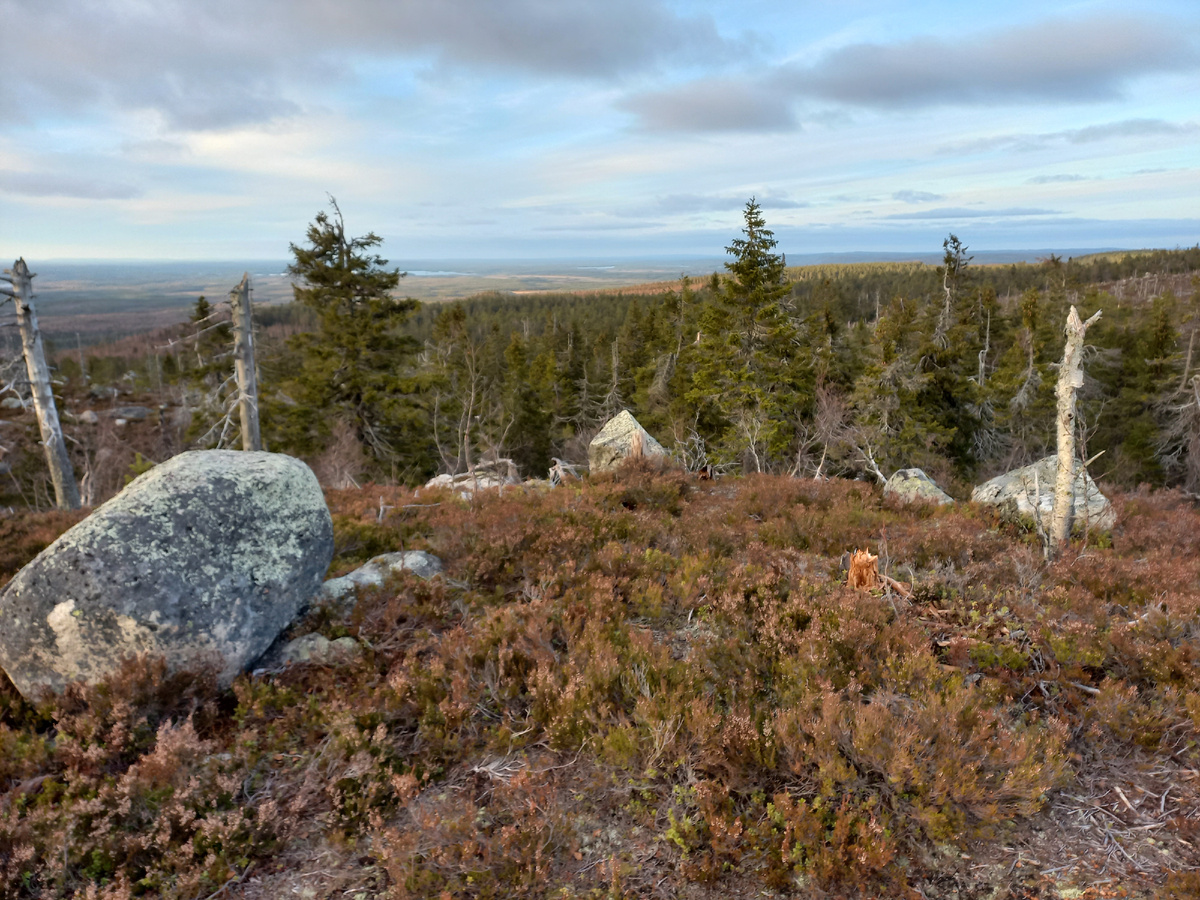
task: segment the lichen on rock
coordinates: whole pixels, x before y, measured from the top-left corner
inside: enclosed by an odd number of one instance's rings
[[[32,699],[60,690],[71,680],[94,682],[117,669],[127,657],[143,654],[163,655],[172,671],[196,664],[216,664],[221,682],[228,683],[271,644],[319,587],[333,553],[331,519],[317,480],[305,464],[288,456],[261,452],[196,451],[178,455],[144,474],[45,549],[0,592],[0,666],[23,695]]]

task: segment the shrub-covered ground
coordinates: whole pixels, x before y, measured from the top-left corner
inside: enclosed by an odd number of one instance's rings
[[[1036,537],[976,509],[893,508],[868,485],[759,476],[703,483],[678,472],[630,469],[548,491],[516,489],[463,502],[447,494],[372,487],[330,494],[339,548],[333,575],[389,549],[427,549],[444,559],[448,578],[424,582],[408,575],[363,596],[352,610],[315,609],[291,631],[359,639],[359,659],[247,674],[222,693],[202,674],[167,677],[156,660],[133,661],[119,677],[34,709],[0,688],[0,897],[245,897],[785,897],[1200,897],[1200,774],[1197,627],[1200,599],[1200,514],[1178,493],[1117,496],[1120,525],[1111,537],[1072,546],[1053,567],[1042,564]],[[3,521],[5,579],[71,517],[32,514]],[[870,548],[890,576],[913,585],[913,598],[848,590],[839,560],[851,548]]]

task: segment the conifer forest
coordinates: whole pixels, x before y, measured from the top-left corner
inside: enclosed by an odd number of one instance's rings
[[[403,273],[388,266],[379,237],[348,235],[337,207],[317,215],[302,243],[292,245],[295,302],[255,310],[265,446],[338,470],[337,487],[365,481],[418,484],[441,472],[457,474],[479,459],[511,457],[524,477],[544,477],[554,458],[586,463],[586,445],[606,419],[626,408],[688,468],[877,480],[902,467],[921,467],[960,497],[975,482],[1054,452],[1054,387],[1067,311],[1104,314],[1088,335],[1078,430],[1097,479],[1130,489],[1142,484],[1200,492],[1200,359],[1195,337],[1200,311],[1200,248],[1043,259],[1031,264],[974,266],[969,247],[954,234],[945,238],[943,264],[873,263],[790,268],[757,204],[749,202],[741,233],[731,237],[725,271],[671,285],[582,295],[541,292],[483,295],[425,305],[403,298]],[[70,433],[72,414],[101,405],[143,404],[157,413],[99,448],[91,431],[69,442],[77,470],[92,474],[92,502],[114,494],[138,459],[159,461],[184,449],[237,445],[237,423],[224,420],[233,390],[228,313],[200,297],[188,325],[90,348],[59,351],[56,384]],[[12,474],[0,486],[0,503],[37,506],[48,498],[40,457],[9,432],[3,437]]]

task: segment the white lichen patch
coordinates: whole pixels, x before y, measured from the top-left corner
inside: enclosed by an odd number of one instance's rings
[[[88,675],[97,667],[97,649],[94,637],[90,639],[87,632],[99,625],[99,630],[103,630],[103,623],[90,623],[71,598],[57,604],[47,616],[47,623],[54,633],[58,657],[55,666],[56,670],[69,680]],[[112,618],[111,642],[103,648],[104,661],[123,658],[151,651],[156,647],[154,632],[129,617],[103,610],[103,616]]]
[[[68,600],[57,604],[47,617],[47,622],[54,632],[58,651],[64,662],[78,674],[78,669],[75,661],[81,658],[84,652],[84,644],[76,610],[74,600]]]

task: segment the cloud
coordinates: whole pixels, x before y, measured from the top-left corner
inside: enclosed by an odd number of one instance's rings
[[[325,34],[328,28],[341,33],[353,47],[372,39],[388,50],[401,47],[414,51],[431,51],[462,65],[512,69],[540,74],[610,78],[645,69],[667,59],[683,59],[694,62],[723,58],[734,52],[734,47],[720,37],[711,19],[677,14],[662,0],[552,0],[507,0],[501,4],[492,0],[357,0],[364,13],[355,24],[346,24],[345,3],[331,4],[325,0],[300,0],[303,13]]]
[[[661,214],[679,214],[701,212],[724,212],[744,209],[749,197],[740,195],[720,195],[676,194],[657,198],[652,207]],[[758,200],[760,206],[766,209],[786,209],[803,208],[811,205],[807,202],[790,200],[784,195],[762,195]]]
[[[6,44],[6,75],[0,82],[0,116],[31,122],[54,113],[93,114],[100,108],[157,112],[171,127],[188,130],[212,129],[266,121],[297,112],[316,91],[353,81],[356,66],[367,60],[437,61],[483,73],[502,71],[563,78],[615,79],[646,72],[671,61],[698,62],[727,59],[744,47],[721,37],[710,17],[678,13],[666,0],[505,0],[283,0],[160,0],[150,3],[104,0],[66,4],[27,0],[0,0],[0,18],[8,35],[22,35]]]
[[[1149,137],[1181,137],[1200,132],[1200,122],[1178,123],[1160,119],[1137,118],[1099,124],[1082,128],[1053,132],[997,135],[941,146],[935,152],[944,155],[959,155],[983,152],[1029,152],[1057,145],[1099,143],[1116,139],[1133,139]]]
[[[810,67],[781,72],[781,78],[799,94],[852,106],[888,108],[967,103],[1006,103],[1018,101],[1095,101],[1119,98],[1127,81],[1143,75],[1195,66],[1198,52],[1178,25],[1130,17],[1097,15],[1081,19],[1048,19],[1034,24],[981,34],[958,33],[954,38],[918,37],[891,44],[855,44],[836,49]]]
[[[928,220],[977,218],[984,219],[1035,216],[1057,215],[1058,211],[1045,209],[1016,207],[991,210],[976,208],[948,207],[892,214],[882,218],[892,220]]]
[[[621,102],[620,106],[638,117],[640,126],[647,131],[701,133],[710,132],[783,132],[795,130],[798,126],[790,99],[772,86],[745,79],[727,78],[694,81],[677,87],[634,95]]]
[[[567,224],[559,224],[535,226],[531,230],[538,232],[579,232],[602,231],[620,231],[658,229],[665,227],[666,223],[659,221],[630,221],[622,219],[617,221],[594,220],[586,222]]]
[[[893,193],[892,198],[901,202],[912,204],[936,201],[944,199],[944,195],[921,191],[907,190],[901,190]]]
[[[1045,137],[1052,140],[1057,139],[1076,144],[1085,144],[1126,137],[1143,137],[1156,135],[1173,136],[1193,133],[1200,129],[1200,125],[1194,122],[1184,123],[1175,123],[1159,119],[1150,119],[1140,118],[1120,121],[1051,134]]]
[[[0,192],[35,197],[56,197],[93,200],[116,200],[131,199],[142,195],[142,189],[127,184],[99,182],[86,179],[49,173],[27,172],[0,172]]]
[[[1046,19],[1031,25],[949,38],[924,36],[889,44],[858,43],[832,50],[810,67],[786,62],[755,75],[708,78],[627,97],[619,106],[637,115],[644,130],[669,132],[778,132],[798,129],[797,105],[805,101],[833,102],[843,108],[897,109],[947,105],[1099,101],[1120,98],[1131,79],[1150,74],[1200,66],[1200,50],[1179,26],[1143,18],[1095,15],[1077,19]],[[1084,143],[1111,136],[1083,128],[1065,139]],[[815,109],[811,113],[815,120],[831,111]],[[1151,120],[1130,120],[1130,129]]]
[[[749,192],[730,194],[712,194],[682,193],[658,196],[650,200],[615,209],[610,214],[618,217],[635,219],[657,217],[684,216],[707,213],[732,213],[742,211],[750,197],[754,196],[761,207],[768,211],[805,208],[812,206],[809,202],[790,199],[785,192]]]
[[[1030,178],[1024,183],[1041,185],[1042,184],[1063,183],[1076,182],[1088,180],[1087,176],[1075,174],[1056,174],[1054,175],[1043,175]]]

